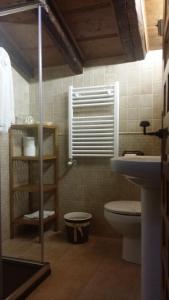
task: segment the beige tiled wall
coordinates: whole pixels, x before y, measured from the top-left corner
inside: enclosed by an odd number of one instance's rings
[[[1,145],[0,149],[1,151],[1,191],[2,211],[2,215],[1,213],[2,221],[1,219],[2,227],[2,238],[4,239],[8,239],[9,237],[10,229],[9,231],[10,225],[10,215],[9,210],[10,212],[9,201],[9,155],[8,134],[6,133],[0,133]],[[13,69],[13,78],[14,90],[15,110],[15,114],[16,116],[21,115],[28,115],[29,113],[29,86],[28,82],[24,79]],[[21,206],[24,204],[20,204]]]
[[[139,199],[139,190],[125,180],[122,176],[111,173],[109,159],[95,159],[91,158],[78,160],[78,164],[70,168],[67,166],[68,156],[68,89],[70,84],[76,87],[110,84],[114,81],[119,81],[120,85],[120,154],[125,150],[140,150],[149,155],[155,155],[160,153],[160,143],[157,138],[142,136],[139,124],[141,120],[149,120],[151,124],[150,130],[155,130],[161,127],[162,93],[162,55],[160,50],[148,53],[144,61],[111,66],[96,67],[85,69],[83,75],[71,76],[66,76],[67,69],[63,67],[58,68],[51,73],[55,74],[53,78],[44,80],[44,101],[45,121],[51,121],[55,123],[59,126],[59,146],[60,150],[59,169],[59,204],[60,226],[63,227],[63,214],[72,211],[87,211],[93,213],[93,230],[96,234],[107,235],[113,234],[111,230],[104,219],[103,212],[103,207],[106,202],[115,200],[126,199],[136,200]],[[35,96],[36,84],[32,84],[30,91],[30,99],[31,97],[30,109],[32,115],[36,111],[35,106],[36,98]],[[51,75],[49,71],[45,76]]]
[[[160,153],[160,144],[157,138],[149,137],[143,137],[140,133],[139,122],[144,119],[150,120],[151,125],[150,130],[155,130],[161,127],[162,93],[162,60],[160,51],[155,51],[149,53],[144,61],[112,66],[98,67],[85,69],[83,75],[71,76],[67,76],[67,71],[66,67],[61,67],[49,72],[54,78],[44,80],[44,99],[45,121],[51,121],[55,123],[59,126],[59,146],[60,150],[59,169],[59,202],[60,228],[63,228],[63,214],[70,211],[77,211],[81,210],[93,213],[93,230],[96,234],[105,235],[111,235],[112,231],[109,226],[105,221],[103,215],[103,207],[106,202],[121,199],[130,199],[134,200],[139,199],[139,190],[125,180],[122,176],[111,173],[110,164],[108,159],[80,159],[77,164],[71,168],[67,167],[68,155],[68,89],[69,85],[73,85],[74,87],[110,84],[115,80],[119,81],[120,85],[120,146],[119,150],[120,154],[125,150],[140,150],[147,154],[151,155]],[[33,83],[30,85],[13,69],[14,79],[15,105],[15,111],[16,115],[24,115],[31,114],[38,120],[37,100],[37,84]],[[3,238],[9,238],[9,195],[8,148],[8,136],[1,134],[2,148],[2,163],[1,168],[2,182],[1,186],[2,204],[2,212]],[[50,75],[46,72],[45,76]]]

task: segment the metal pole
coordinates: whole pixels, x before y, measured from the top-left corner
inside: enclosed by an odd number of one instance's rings
[[[40,115],[39,134],[39,160],[40,180],[40,232],[41,252],[41,262],[45,261],[44,260],[44,233],[43,214],[43,203],[44,199],[43,190],[43,119],[44,121],[43,112],[43,93],[42,88],[43,90],[42,81],[42,8],[40,4],[38,7],[38,77],[39,89],[38,87],[39,95],[39,107]]]

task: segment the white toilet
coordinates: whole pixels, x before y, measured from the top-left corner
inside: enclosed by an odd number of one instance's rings
[[[104,207],[104,216],[105,218],[111,226],[113,228],[123,236],[123,243],[122,258],[127,261],[135,263],[140,264],[141,260],[141,201],[113,201],[105,204]]]

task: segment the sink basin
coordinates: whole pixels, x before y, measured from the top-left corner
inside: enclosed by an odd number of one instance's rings
[[[112,171],[115,172],[120,173],[126,176],[129,181],[131,181],[136,184],[144,187],[159,188],[160,186],[160,175],[161,161],[161,157],[159,156],[142,156],[124,157],[125,156],[111,159],[111,163]]]
[[[161,226],[160,203],[161,192],[160,187],[160,179],[161,171],[160,173],[161,161],[160,156],[125,156],[111,159],[111,165],[112,171],[122,174],[131,182],[140,186],[141,192],[141,242],[142,246],[141,251],[142,252],[141,259],[141,300],[160,300],[161,272],[160,252],[161,236]]]

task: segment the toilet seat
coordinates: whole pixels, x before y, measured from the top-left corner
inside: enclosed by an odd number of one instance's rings
[[[104,207],[106,210],[115,214],[125,215],[132,216],[140,216],[141,214],[141,202],[139,201],[112,201],[105,204]]]

